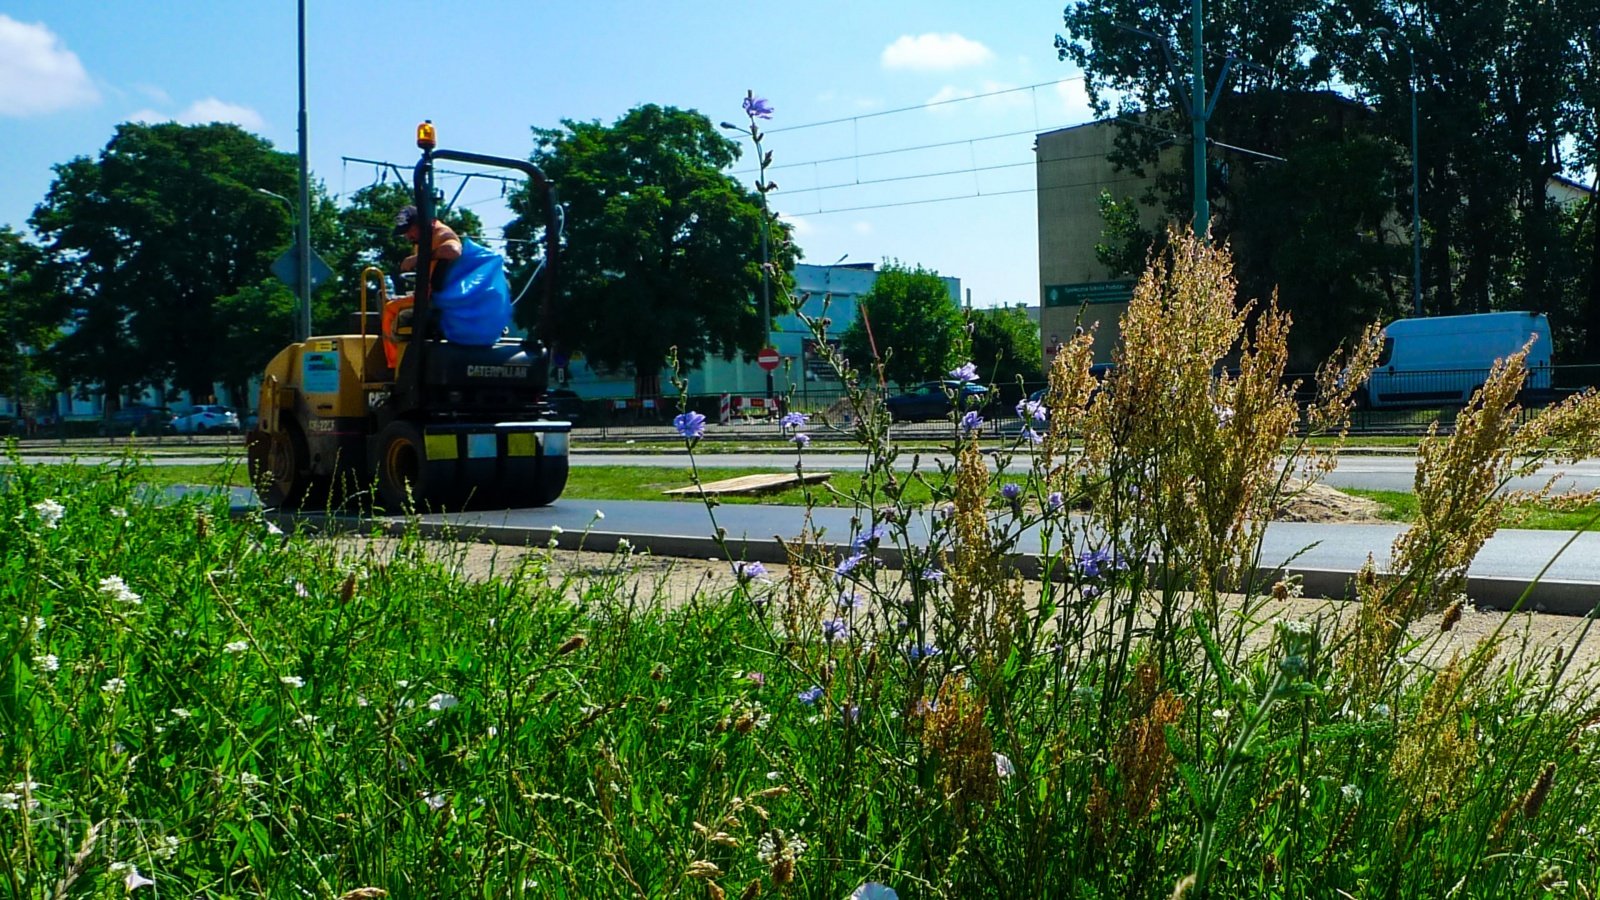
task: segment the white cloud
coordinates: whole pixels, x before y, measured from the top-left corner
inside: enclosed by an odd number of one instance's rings
[[[259,131],[265,128],[265,120],[258,112],[251,108],[225,102],[213,97],[194,102],[176,118],[178,122],[189,125],[225,122],[236,124],[248,130]]]
[[[816,234],[816,226],[805,217],[780,214],[780,219],[791,227],[796,238],[804,238]]]
[[[58,37],[42,23],[25,24],[0,13],[0,114],[20,117],[53,112],[64,109],[98,102],[100,96],[77,56],[63,45]]]
[[[925,102],[934,112],[955,113],[959,108],[951,101],[982,97],[976,101],[979,109],[988,112],[1011,110],[1029,107],[1032,102],[1031,91],[1014,90],[1016,85],[989,80],[985,80],[975,88],[964,88],[946,84]],[[959,107],[961,111],[970,112],[973,107]]]
[[[1084,80],[1080,78],[1061,82],[1055,84],[1055,90],[1065,122],[1076,123],[1093,121],[1094,113],[1089,102]]]
[[[992,59],[994,55],[985,45],[954,33],[944,34],[928,33],[916,36],[903,35],[883,50],[880,62],[885,69],[906,69],[920,71],[941,71],[983,64]]]
[[[185,125],[199,125],[220,122],[232,123],[251,131],[260,132],[265,128],[265,119],[252,108],[229,103],[211,97],[195,102],[178,114],[163,113],[149,108],[143,108],[129,115],[127,120],[147,124],[174,122]]]
[[[851,227],[855,234],[864,236],[872,233],[874,229],[872,223],[867,221],[856,221]]]

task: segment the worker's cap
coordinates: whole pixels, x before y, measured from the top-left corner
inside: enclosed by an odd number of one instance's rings
[[[416,223],[418,212],[417,208],[412,205],[407,205],[397,214],[393,233],[398,236],[403,234]]]

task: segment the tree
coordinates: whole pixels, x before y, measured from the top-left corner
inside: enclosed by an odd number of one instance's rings
[[[971,339],[971,359],[995,386],[1014,386],[1020,381],[1025,384],[1036,385],[1044,380],[1042,347],[1038,327],[1021,308],[998,307],[971,311],[970,317]]]
[[[44,267],[41,249],[7,226],[0,226],[0,299],[6,305],[1,327],[5,328],[5,339],[0,341],[0,393],[24,405],[36,395],[46,376],[39,351],[52,345],[59,334],[60,312]]]
[[[561,129],[534,129],[536,148],[531,158],[557,185],[565,208],[564,245],[558,287],[563,296],[552,311],[553,333],[541,336],[555,348],[579,350],[599,369],[634,372],[642,392],[650,392],[673,347],[685,367],[700,366],[709,355],[753,357],[767,341],[761,314],[761,228],[771,229],[774,315],[787,293],[784,282],[796,255],[785,224],[764,222],[759,197],[724,172],[740,155],[739,145],[717,133],[708,118],[695,112],[647,104],[629,112],[609,127],[596,122],[563,121]],[[518,217],[507,228],[511,258],[526,273],[533,264],[546,222],[542,200],[525,187],[510,198]],[[522,303],[517,310],[518,324],[534,326],[540,313],[536,304]]]
[[[261,282],[273,260],[290,242],[286,208],[258,188],[292,196],[298,181],[294,155],[275,151],[269,142],[230,124],[189,125],[125,123],[95,159],[80,157],[55,167],[56,179],[30,221],[45,243],[50,265],[72,306],[75,329],[59,343],[55,357],[64,379],[97,384],[113,399],[125,388],[172,382],[199,398],[210,394],[223,372],[245,355],[263,362],[283,345],[254,334],[246,344],[218,338],[227,331],[217,301]],[[312,218],[314,245],[330,237],[331,213],[320,196]],[[250,317],[256,310],[234,308],[229,315]]]
[[[398,273],[400,262],[413,252],[413,247],[403,238],[392,233],[399,210],[414,202],[409,185],[386,181],[365,187],[352,194],[347,205],[338,210],[336,235],[328,258],[341,283],[341,289],[351,302],[358,296],[360,272],[367,266],[376,266],[392,276]],[[471,209],[459,207],[440,212],[440,218],[459,235],[482,243],[485,239],[482,221]]]
[[[1582,171],[1594,131],[1582,110],[1600,100],[1596,84],[1597,0],[1558,4],[1517,0],[1431,7],[1408,0],[1218,0],[1204,4],[1205,82],[1214,90],[1230,57],[1254,66],[1232,65],[1210,122],[1208,193],[1213,205],[1213,236],[1234,246],[1241,296],[1262,297],[1281,286],[1281,303],[1303,323],[1320,320],[1318,329],[1296,328],[1300,359],[1321,351],[1304,343],[1308,334],[1325,344],[1349,335],[1320,327],[1349,328],[1359,316],[1410,314],[1410,254],[1388,252],[1390,247],[1410,248],[1412,63],[1420,115],[1421,209],[1425,242],[1423,285],[1427,311],[1446,314],[1504,308],[1565,309],[1574,286],[1561,277],[1583,231],[1567,227],[1546,193],[1552,175]],[[1189,219],[1191,171],[1157,168],[1162,147],[1188,144],[1188,118],[1175,99],[1188,88],[1190,0],[1080,0],[1066,9],[1059,53],[1081,65],[1099,113],[1122,115],[1114,162],[1125,171],[1156,170],[1156,192],[1140,199],[1180,221]],[[1124,263],[1151,234],[1128,231],[1124,207],[1113,206],[1104,258]],[[1134,26],[1156,35],[1155,41],[1119,26]],[[1164,41],[1173,53],[1170,67],[1159,48]]]
[[[874,358],[874,344],[883,363],[885,378],[904,387],[925,380],[939,378],[965,360],[958,359],[965,347],[962,314],[946,283],[934,271],[890,261],[885,264],[870,289],[857,300],[870,322],[870,338],[861,317],[851,324],[840,341],[845,356],[859,365]]]

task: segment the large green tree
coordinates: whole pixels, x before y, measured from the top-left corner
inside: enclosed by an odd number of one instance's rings
[[[874,347],[883,364],[886,379],[902,386],[945,377],[945,373],[966,360],[960,358],[968,346],[965,340],[963,316],[945,281],[935,272],[919,266],[909,267],[893,260],[884,265],[870,289],[857,300],[866,316],[858,316],[842,336],[841,347],[848,360],[863,368],[874,359]],[[977,360],[981,368],[987,361]]]
[[[33,399],[49,378],[40,352],[52,346],[58,337],[61,313],[41,249],[8,226],[0,226],[0,300],[5,306],[0,322],[5,331],[5,339],[0,341],[0,394],[25,403]]]
[[[767,340],[761,313],[761,232],[767,227],[774,284],[771,295],[774,315],[782,311],[783,284],[796,256],[785,225],[764,219],[760,198],[724,171],[740,156],[740,148],[697,112],[645,104],[612,123],[564,121],[559,129],[534,128],[536,147],[531,159],[557,184],[565,210],[564,243],[559,280],[560,297],[552,311],[552,334],[540,335],[560,349],[581,351],[598,369],[633,372],[648,391],[674,348],[684,366],[699,366],[709,355],[753,357]],[[527,276],[537,259],[546,221],[542,199],[526,188],[511,195],[518,217],[507,228],[511,257]],[[534,292],[516,309],[519,325],[535,326],[540,315]]]
[[[224,322],[218,300],[262,283],[274,258],[291,243],[288,209],[261,190],[293,197],[298,181],[294,155],[276,151],[268,141],[229,124],[192,125],[123,123],[97,158],[80,157],[56,166],[54,183],[30,221],[49,253],[49,264],[69,304],[73,329],[57,346],[55,356],[66,380],[99,385],[113,399],[125,388],[169,382],[202,398],[245,356],[258,366],[284,345],[271,306],[232,305],[227,314],[243,321]],[[318,187],[312,220],[314,246],[327,246],[332,234],[333,213]]]
[[[1537,0],[1491,0],[1469,4],[1426,5],[1406,0],[1218,0],[1204,4],[1205,84],[1214,90],[1230,57],[1235,60],[1209,123],[1208,196],[1213,205],[1213,235],[1235,246],[1242,295],[1263,296],[1281,285],[1283,306],[1318,329],[1296,329],[1301,338],[1338,340],[1364,316],[1409,314],[1412,284],[1409,248],[1412,205],[1410,136],[1413,65],[1420,121],[1425,310],[1432,315],[1527,307],[1578,320],[1575,307],[1591,310],[1600,327],[1600,298],[1574,299],[1578,283],[1561,275],[1589,250],[1546,194],[1552,175],[1584,171],[1598,149],[1589,124],[1600,101],[1595,60],[1600,1],[1548,4]],[[1058,50],[1082,67],[1099,112],[1123,116],[1114,162],[1124,169],[1157,174],[1157,190],[1143,200],[1177,221],[1188,221],[1191,204],[1187,111],[1180,108],[1190,72],[1190,0],[1080,0],[1067,7]],[[1125,207],[1113,207],[1106,258],[1126,262],[1151,234],[1128,233]],[[1181,169],[1157,163],[1163,147],[1180,147]]]
[[[1039,329],[1023,309],[1014,306],[974,310],[970,313],[971,359],[995,386],[1015,386],[1019,381],[1026,385],[1040,386],[1043,380],[1043,352]]]

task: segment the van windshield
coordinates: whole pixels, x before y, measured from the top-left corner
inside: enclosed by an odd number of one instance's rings
[[[1389,365],[1391,360],[1395,343],[1394,339],[1386,337],[1383,341],[1383,345],[1375,365],[1380,367]]]

